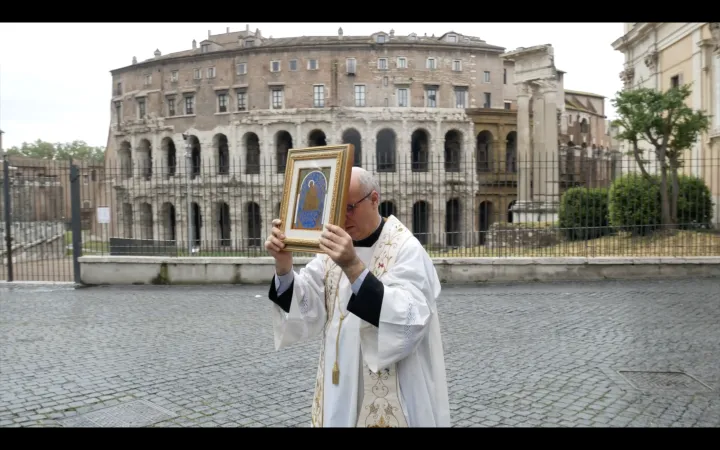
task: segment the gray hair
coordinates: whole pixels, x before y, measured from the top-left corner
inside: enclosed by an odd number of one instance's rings
[[[373,190],[380,194],[380,188],[379,184],[373,174],[365,169],[360,167],[354,166],[352,169],[353,174],[357,176],[359,183],[363,190],[366,194],[372,192]]]

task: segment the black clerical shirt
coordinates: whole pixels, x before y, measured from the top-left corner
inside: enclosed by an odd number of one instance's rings
[[[357,293],[352,294],[347,306],[347,310],[369,323],[378,326],[384,293],[384,285],[366,267],[365,277]],[[286,290],[280,295],[277,294],[275,282],[275,276],[270,284],[269,299],[275,303],[287,313],[290,309],[293,293],[294,280]],[[383,218],[377,229],[368,237],[358,241],[353,241],[354,247],[371,247],[377,242],[387,219]]]

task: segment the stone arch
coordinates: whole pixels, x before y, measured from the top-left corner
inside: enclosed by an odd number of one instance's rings
[[[245,174],[260,174],[261,156],[259,138],[257,134],[253,132],[246,132],[242,139],[246,151]]]
[[[483,201],[479,204],[478,213],[478,223],[479,245],[485,245],[487,238],[488,232],[493,222],[493,203],[490,201]]]
[[[175,143],[171,137],[164,137],[161,142],[161,154],[166,166],[165,179],[176,175],[177,169],[177,153]]]
[[[153,209],[151,204],[147,202],[140,203],[139,213],[140,211],[140,230],[141,234],[140,239],[147,240],[153,240],[153,227],[154,223],[153,216]]]
[[[452,198],[447,201],[446,206],[445,222],[446,244],[447,247],[459,247],[461,242],[462,233],[461,214],[461,203],[459,198]]]
[[[507,210],[507,222],[509,223],[513,223],[514,217],[513,208],[517,202],[518,201],[514,200],[509,203]]]
[[[493,152],[493,136],[491,132],[487,130],[483,130],[476,136],[476,170],[478,173],[491,171]]]
[[[152,176],[152,145],[148,139],[141,139],[136,149],[138,165],[139,165],[139,176],[144,179],[149,180]]]
[[[429,202],[424,201],[416,201],[413,206],[412,227],[413,233],[422,245],[427,245],[429,240],[431,219],[430,208]]]
[[[507,134],[506,138],[505,167],[507,173],[517,173],[517,135],[516,131],[512,131]]]
[[[197,177],[201,174],[201,145],[199,139],[194,135],[190,135],[188,138],[188,142],[191,148],[190,154],[191,158],[190,177],[191,179],[195,179]]]
[[[163,239],[173,241],[177,240],[177,219],[175,206],[169,202],[164,202],[161,206],[161,225],[163,232]]]
[[[231,245],[231,225],[230,206],[224,201],[220,201],[217,206],[217,234],[219,237],[219,245],[222,247],[227,247]]]
[[[453,129],[445,133],[444,142],[444,148],[445,170],[448,172],[459,172],[460,170],[462,159],[463,135],[459,130]]]
[[[213,138],[213,150],[216,156],[217,172],[218,175],[228,175],[230,171],[230,160],[228,140],[227,135],[218,132]]]
[[[308,135],[308,147],[324,146],[328,146],[326,137],[325,132],[319,129],[313,129]]]
[[[390,128],[383,128],[376,134],[376,164],[377,172],[396,172],[396,155],[397,137],[395,131]]]
[[[429,142],[430,140],[428,131],[419,127],[411,134],[411,168],[412,172],[427,172],[429,167]]]
[[[345,144],[352,144],[354,147],[354,161],[353,165],[358,167],[362,167],[362,140],[360,132],[354,128],[349,128],[344,131],[342,137],[342,142]]]
[[[120,168],[120,174],[122,179],[127,179],[132,177],[133,164],[132,157],[132,149],[131,145],[128,141],[124,140],[120,144],[119,148],[117,152],[117,156]]]
[[[246,226],[248,247],[260,247],[262,240],[261,234],[262,232],[262,219],[260,206],[255,202],[248,202],[246,205]]]
[[[202,212],[200,207],[197,202],[191,202],[191,214],[192,234],[191,238],[194,246],[200,246],[201,242],[201,232],[203,223],[202,218]]]
[[[288,152],[289,149],[293,148],[293,143],[291,134],[287,131],[281,130],[275,134],[276,157],[277,161],[276,166],[277,174],[285,174]]]
[[[383,217],[388,217],[392,215],[397,216],[397,212],[395,203],[391,200],[387,200],[379,203],[379,214]]]
[[[589,131],[589,127],[588,120],[585,118],[583,118],[580,122],[580,132],[583,133],[588,133]]]

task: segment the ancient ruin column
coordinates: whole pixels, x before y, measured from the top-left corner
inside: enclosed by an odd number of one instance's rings
[[[556,102],[557,86],[555,82],[551,80],[544,80],[542,86],[542,90],[544,101],[544,114],[545,120],[543,125],[544,129],[544,162],[542,170],[542,184],[539,188],[543,194],[544,208],[547,213],[547,221],[554,221],[556,212],[559,204],[559,170],[558,137],[557,109]]]
[[[517,147],[516,147],[518,163],[517,178],[517,205],[531,200],[530,183],[531,168],[530,147],[530,117],[529,113],[530,87],[525,83],[519,83],[517,86],[517,102],[518,106],[517,119]]]
[[[544,171],[548,163],[548,158],[545,151],[545,103],[540,88],[537,84],[533,83],[533,94],[532,98],[533,102],[533,130],[532,137],[533,139],[531,157],[532,163],[532,199],[533,203],[542,203],[544,200],[543,195],[544,175]]]

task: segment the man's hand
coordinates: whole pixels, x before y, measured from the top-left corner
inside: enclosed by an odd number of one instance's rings
[[[265,242],[265,248],[276,261],[276,271],[279,275],[283,275],[289,272],[292,268],[293,260],[292,253],[281,251],[285,246],[284,242],[285,236],[280,228],[281,223],[281,219],[274,219],[272,222],[273,227],[270,235]]]
[[[319,241],[321,249],[328,254],[331,259],[342,268],[352,283],[362,272],[364,267],[357,255],[353,245],[352,238],[341,228],[335,225],[328,224]]]

